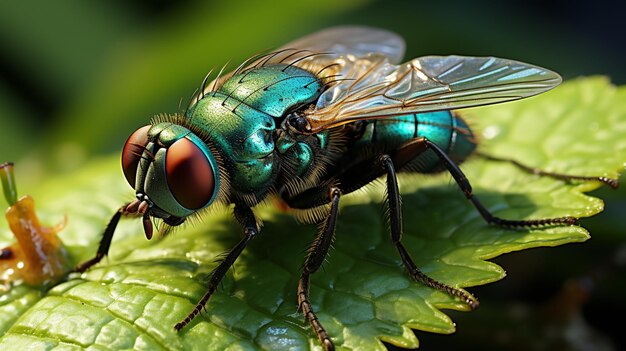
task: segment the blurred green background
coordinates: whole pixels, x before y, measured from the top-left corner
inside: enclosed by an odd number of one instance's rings
[[[626,31],[621,24],[626,8],[625,2],[543,1],[371,1],[361,0],[339,1],[159,1],[136,3],[117,0],[94,2],[60,0],[11,2],[0,3],[0,161],[16,161],[20,186],[79,168],[91,158],[118,152],[126,137],[158,112],[177,112],[181,98],[184,106],[208,70],[230,61],[235,65],[256,52],[269,49],[318,29],[334,25],[361,24],[383,27],[401,33],[407,41],[407,58],[433,54],[491,55],[517,59],[553,69],[568,79],[595,74],[608,75],[616,85],[626,84]],[[495,260],[510,271],[505,281],[472,290],[484,304],[475,313],[452,313],[459,330],[454,336],[418,334],[425,350],[443,349],[461,345],[466,349],[571,349],[626,349],[620,326],[608,321],[607,316],[626,314],[624,299],[626,248],[622,242],[626,229],[621,216],[626,210],[626,193],[601,190],[598,194],[607,199],[607,212],[585,223],[595,238],[586,244],[512,254]]]

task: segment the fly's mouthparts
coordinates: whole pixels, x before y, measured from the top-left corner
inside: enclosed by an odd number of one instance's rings
[[[149,208],[149,206],[148,202],[144,200],[145,201],[141,201],[138,207],[138,213],[145,216],[146,215]],[[137,201],[139,201],[138,199]]]
[[[152,225],[151,219],[148,212],[143,213],[143,226],[146,237],[149,241],[152,238],[153,234],[153,223]],[[145,203],[147,202],[141,202],[143,203],[141,204]]]
[[[149,213],[149,209],[153,206],[153,203],[149,200],[147,196],[142,194],[138,194],[137,199],[128,204],[124,209],[124,213],[132,215],[135,214],[145,216]]]
[[[137,199],[130,203],[123,209],[123,213],[127,215],[141,215],[145,235],[148,240],[152,239],[153,233],[153,225],[150,216],[150,209],[152,208],[153,204],[148,198],[145,194],[137,194]]]
[[[136,200],[125,206],[127,207],[123,208],[123,212],[126,214],[133,214],[138,213],[140,202],[139,200]]]
[[[150,216],[150,208],[152,208],[153,204],[149,199],[147,195],[143,194],[137,194],[137,198],[136,202],[139,202],[138,209],[138,214],[143,216],[142,220],[145,236],[149,241],[153,236],[153,225]]]

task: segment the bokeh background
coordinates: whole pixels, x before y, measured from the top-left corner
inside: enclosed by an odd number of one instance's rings
[[[364,0],[272,1],[208,1],[196,0],[137,2],[114,0],[95,2],[61,0],[55,1],[5,1],[0,4],[0,161],[16,161],[20,186],[76,170],[91,159],[117,152],[128,135],[157,113],[178,111],[181,98],[183,107],[208,70],[230,61],[235,65],[254,54],[331,25],[362,24],[386,28],[402,34],[407,40],[407,58],[433,54],[493,55],[525,61],[556,70],[567,80],[586,75],[607,75],[616,86],[626,84],[626,30],[623,25],[626,3],[617,1],[476,1],[368,1]],[[591,242],[554,249],[539,249],[506,255],[495,260],[509,271],[509,277],[498,283],[471,289],[482,301],[481,309],[473,313],[451,313],[459,331],[450,337],[417,332],[425,350],[457,348],[471,349],[544,350],[626,350],[621,323],[610,321],[626,314],[626,255],[624,214],[626,210],[626,192],[601,190],[596,194],[608,200],[606,212],[583,223],[594,234]]]

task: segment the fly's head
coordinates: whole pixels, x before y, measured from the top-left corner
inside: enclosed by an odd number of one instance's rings
[[[124,146],[122,154],[122,168],[127,181],[135,190],[137,199],[123,209],[126,213],[143,215],[144,221],[144,230],[149,240],[152,236],[152,227],[150,216],[160,218],[168,225],[175,226],[182,224],[187,217],[208,206],[216,199],[220,185],[219,168],[215,157],[204,141],[188,129],[176,124],[164,122],[139,128],[129,137]]]

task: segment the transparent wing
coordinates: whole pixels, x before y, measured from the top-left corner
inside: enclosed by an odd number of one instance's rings
[[[398,35],[389,31],[376,28],[360,26],[340,26],[330,28],[316,32],[312,34],[288,43],[279,49],[301,49],[319,53],[323,52],[332,54],[324,57],[328,60],[332,60],[340,56],[349,55],[358,56],[365,56],[371,53],[376,53],[387,57],[390,63],[395,64],[400,63],[404,56],[405,48],[405,41]]]
[[[394,65],[383,55],[369,55],[365,57],[342,57],[337,60],[341,62],[341,76],[343,80],[323,93],[316,106],[305,113],[306,117],[314,132],[362,119],[382,118],[398,115],[464,108],[498,103],[520,99],[538,94],[553,88],[561,82],[561,77],[556,73],[540,67],[516,61],[492,57],[430,56],[415,59],[401,65]]]

